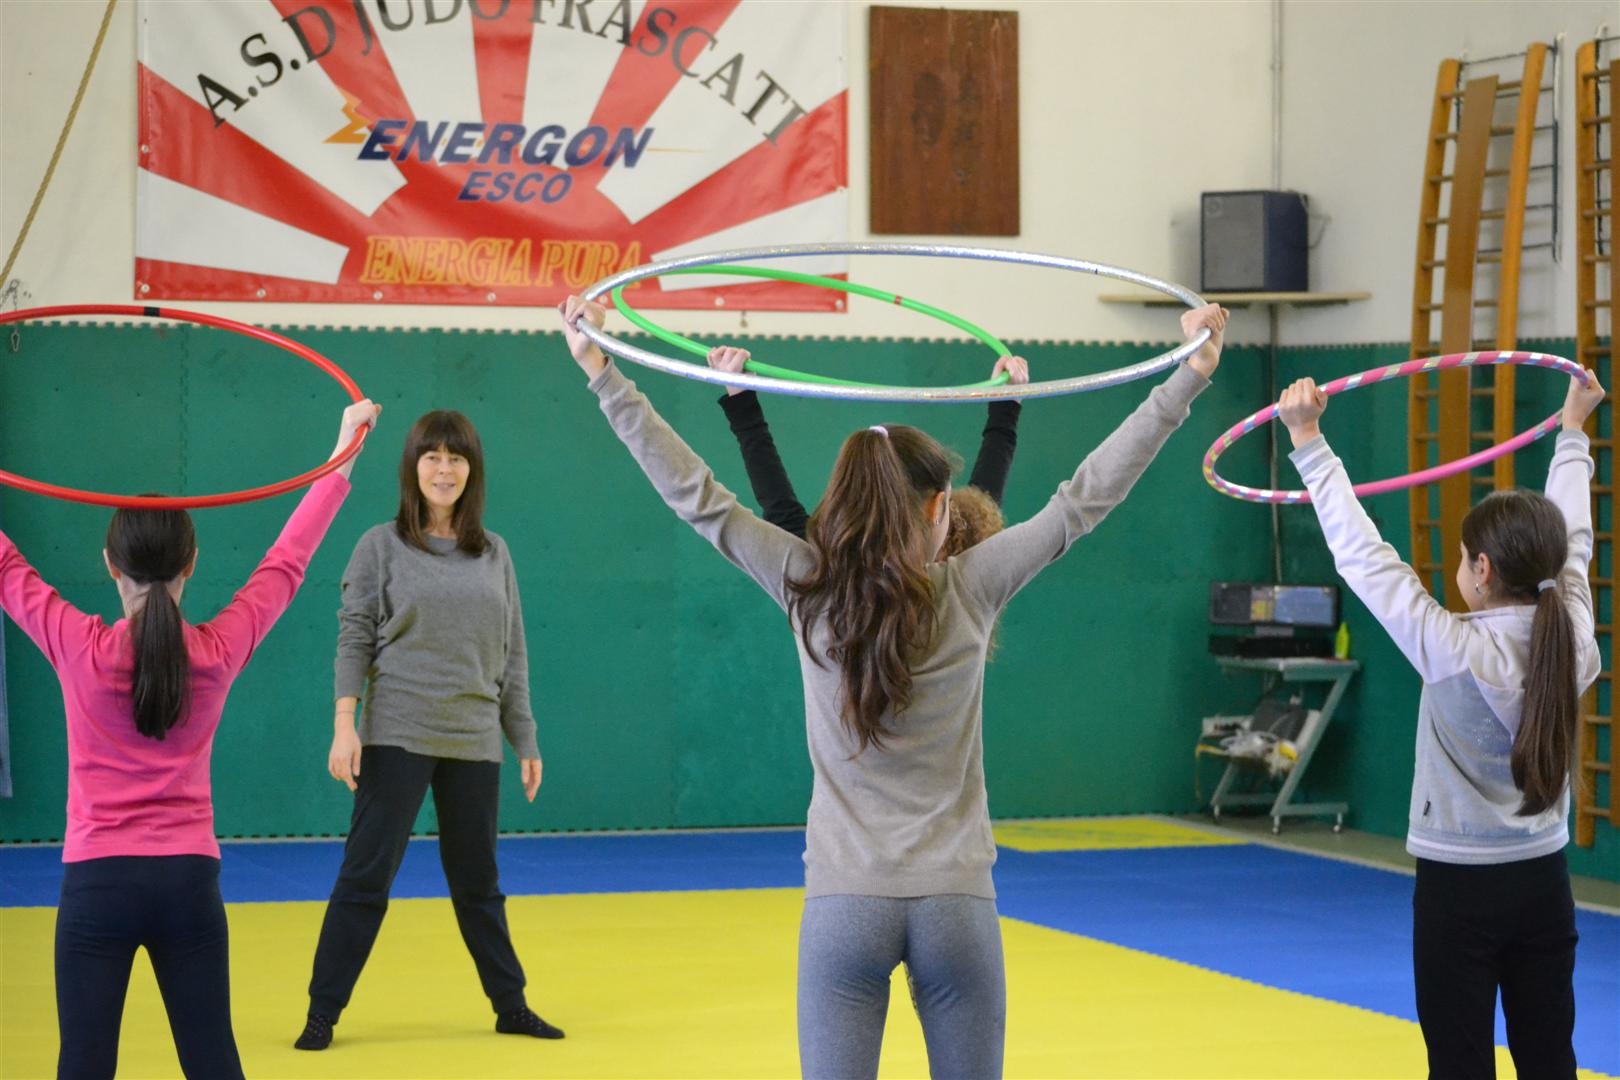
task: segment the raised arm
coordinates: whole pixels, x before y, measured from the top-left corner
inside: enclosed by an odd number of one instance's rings
[[[1595,622],[1588,570],[1595,543],[1591,513],[1590,483],[1595,467],[1590,452],[1590,442],[1583,428],[1587,419],[1606,394],[1595,378],[1585,385],[1572,378],[1562,414],[1562,427],[1551,463],[1545,493],[1564,515],[1568,532],[1568,554],[1559,575],[1558,589],[1571,618],[1578,652],[1578,673],[1582,686],[1596,678],[1601,666],[1595,643]]]
[[[1290,456],[1306,485],[1338,571],[1354,594],[1361,599],[1425,682],[1435,682],[1467,670],[1467,632],[1464,622],[1432,597],[1415,571],[1385,542],[1355,495],[1345,469],[1321,433],[1318,421],[1328,401],[1311,379],[1301,379],[1285,390],[1279,402],[1279,416],[1289,431],[1295,449]]]
[[[980,447],[968,484],[985,492],[999,506],[1003,501],[1006,481],[1016,450],[1018,422],[1021,414],[1021,403],[1015,399],[989,402],[986,423],[982,433]],[[992,377],[1007,370],[1012,384],[1028,384],[1029,378],[1027,362],[1019,357],[1002,357],[994,367]]]
[[[89,635],[92,620],[62,598],[55,588],[47,584],[6,535],[0,531],[0,606],[35,644],[55,668],[67,647]]]
[[[1147,399],[1080,464],[1073,477],[1062,484],[1038,514],[976,545],[958,557],[965,584],[993,609],[998,610],[1042,569],[1064,554],[1075,541],[1093,529],[1123,500],[1173,432],[1189,414],[1191,401],[1209,385],[1209,377],[1218,365],[1226,312],[1213,304],[1184,314],[1182,328],[1189,339],[1207,326],[1211,331],[1210,342],[1150,393]]]
[[[666,504],[725,557],[759,584],[781,607],[786,608],[785,583],[792,560],[808,558],[809,548],[805,542],[763,521],[739,504],[734,495],[716,480],[703,460],[674,432],[629,379],[623,376],[575,325],[582,318],[599,327],[606,313],[598,306],[572,296],[559,307],[564,319],[564,331],[573,357],[590,379],[589,385],[614,430]]]
[[[199,630],[215,639],[230,669],[239,671],[291,601],[303,579],[308,564],[349,491],[348,477],[352,460],[312,485],[298,504],[275,543],[228,605]],[[349,443],[360,429],[374,425],[381,408],[368,400],[349,406],[344,412],[334,456]]]
[[[738,442],[754,496],[766,521],[800,538],[805,537],[808,516],[803,505],[798,499],[775,446],[757,394],[737,387],[728,387],[726,394],[718,401]],[[707,358],[710,368],[739,373],[749,358],[748,350],[721,346],[711,350]]]

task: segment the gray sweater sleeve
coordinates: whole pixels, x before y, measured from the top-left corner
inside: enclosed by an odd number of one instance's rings
[[[508,553],[505,564],[507,603],[509,613],[508,650],[505,670],[500,682],[500,722],[506,738],[520,760],[534,760],[539,758],[536,737],[536,722],[532,714],[526,644],[521,603],[514,569]]]
[[[334,698],[361,697],[376,655],[378,629],[381,619],[381,553],[374,530],[364,534],[356,546],[341,581],[342,605],[338,614],[339,632],[335,664]]]
[[[705,462],[675,433],[628,378],[612,362],[588,384],[599,399],[601,410],[661,497],[676,514],[715,547],[719,553],[750,576],[785,610],[785,579],[802,565],[794,561],[810,559],[807,542],[767,523],[742,506],[730,491],[717,482]]]
[[[998,611],[1040,571],[1065,553],[1074,542],[1096,527],[1127,495],[1168,438],[1189,415],[1191,401],[1209,385],[1209,380],[1184,364],[1152,391],[1146,400],[1080,464],[1073,477],[1060,485],[1045,507],[1033,517],[978,544],[958,558],[964,585],[992,611]]]

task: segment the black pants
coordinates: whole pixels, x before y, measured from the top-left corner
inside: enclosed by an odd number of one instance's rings
[[[337,1020],[347,1003],[376,938],[388,906],[389,893],[426,791],[431,787],[439,822],[439,851],[459,929],[476,966],[484,990],[498,1013],[525,1006],[523,971],[511,944],[495,859],[500,764],[427,757],[389,746],[364,746],[352,819],[341,869],[329,901],[315,955],[310,989],[310,1009]]]
[[[166,1009],[180,1064],[188,1079],[242,1078],[243,1072],[231,1024],[227,921],[219,887],[219,860],[208,856],[106,857],[65,865],[55,933],[56,992],[60,1039],[59,1078],[112,1078],[116,1070],[122,1014],[135,951],[143,946],[147,949]]]
[[[1496,995],[1500,989],[1509,1047],[1520,1080],[1569,1080],[1575,1076],[1573,975],[1577,937],[1572,894],[1563,852],[1543,857],[1498,865],[1457,865],[1418,859],[1414,901],[1414,957],[1417,1009],[1427,1049],[1431,1080],[1495,1077],[1494,1026]]]

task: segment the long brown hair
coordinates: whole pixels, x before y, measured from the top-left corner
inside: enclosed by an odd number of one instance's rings
[[[197,551],[192,518],[184,510],[146,510],[120,509],[113,515],[108,528],[105,546],[108,563],[134,584],[147,586],[144,604],[129,622],[133,652],[132,693],[134,723],[140,734],[160,741],[183,718],[189,691],[189,657],[184,640],[181,614],[166,585],[190,568]]]
[[[420,489],[417,468],[419,460],[426,453],[441,448],[466,459],[470,465],[467,483],[453,509],[451,519],[459,549],[473,555],[482,554],[489,546],[482,524],[485,501],[484,458],[480,438],[472,423],[461,413],[450,410],[436,410],[419,417],[406,437],[399,470],[400,498],[395,530],[404,542],[421,550],[431,552],[426,531],[431,521],[430,509]]]
[[[1521,723],[1511,751],[1512,778],[1524,797],[1518,815],[1538,815],[1553,806],[1562,795],[1571,775],[1578,714],[1574,636],[1571,620],[1556,587],[1539,590],[1540,581],[1556,581],[1567,557],[1567,526],[1561,511],[1550,500],[1535,492],[1519,489],[1493,493],[1474,507],[1462,522],[1462,541],[1470,560],[1488,554],[1498,582],[1495,592],[1505,599],[1535,605]]]
[[[822,501],[808,522],[806,537],[815,550],[816,564],[804,578],[788,580],[790,612],[798,619],[806,650],[821,663],[810,643],[815,625],[825,617],[828,634],[826,656],[842,670],[842,721],[859,743],[857,753],[883,744],[885,714],[902,714],[910,702],[912,679],[909,664],[924,653],[934,638],[936,611],[927,565],[931,557],[931,528],[923,509],[927,499],[948,489],[956,464],[953,456],[929,436],[915,428],[893,425],[854,432],[843,444]]]

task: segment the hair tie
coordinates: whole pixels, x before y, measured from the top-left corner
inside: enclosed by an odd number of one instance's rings
[[[1556,582],[1552,579],[1544,579],[1538,583],[1537,589],[1538,594],[1547,590],[1555,587]]]
[[[884,425],[872,425],[868,429],[879,434],[885,438],[889,438],[889,431]]]

